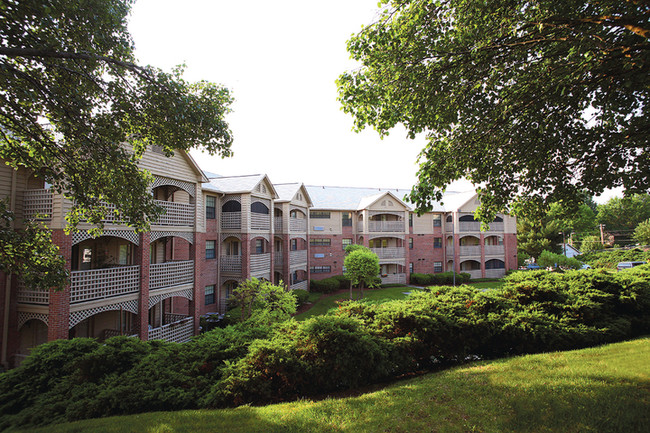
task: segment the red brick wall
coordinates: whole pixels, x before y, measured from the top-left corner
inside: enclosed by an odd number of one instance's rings
[[[407,257],[406,269],[408,273],[408,263],[413,263],[413,273],[434,273],[434,261],[441,261],[444,269],[445,264],[444,245],[445,240],[443,235],[438,230],[438,234],[414,234],[409,236],[413,239],[413,248],[409,250],[409,242],[407,236],[405,246]],[[434,248],[434,238],[442,238],[442,248]]]
[[[48,341],[60,339],[67,339],[69,335],[70,293],[70,289],[68,285],[62,290],[50,290],[49,312],[48,323]],[[71,265],[72,237],[67,235],[61,229],[52,231],[52,240],[54,244],[59,246],[60,253],[66,260],[66,267],[69,272]]]
[[[135,326],[141,339],[148,340],[149,310],[149,276],[150,254],[150,233],[140,233],[140,244],[135,251],[135,264],[140,266],[140,296],[138,304],[138,314]]]

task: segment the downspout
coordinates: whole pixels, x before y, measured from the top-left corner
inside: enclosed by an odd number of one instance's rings
[[[3,331],[1,353],[0,362],[5,369],[9,367],[7,357],[8,348],[9,322],[11,291],[12,274],[8,274],[6,277],[5,286],[5,294],[3,318]],[[11,190],[9,208],[10,211],[15,211],[16,186],[17,180],[17,171],[15,168],[12,173]],[[14,229],[14,222],[10,221],[10,229]]]

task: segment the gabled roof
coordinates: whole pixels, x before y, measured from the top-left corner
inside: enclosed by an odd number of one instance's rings
[[[359,202],[357,210],[365,209],[371,206],[381,199],[386,196],[390,196],[408,210],[412,210],[410,206],[399,198],[393,193],[391,191],[382,192],[374,195],[363,197]]]
[[[407,207],[413,209],[415,208],[414,204],[410,202],[405,198],[412,190],[404,189],[369,188],[351,187],[340,187],[307,185],[306,188],[310,195],[314,203],[314,209],[335,210],[347,210],[349,211],[363,209],[387,193],[389,193]],[[443,197],[443,203],[433,203],[433,212],[449,212],[457,210],[476,195],[476,191],[465,191],[461,192],[451,191],[447,191]]]
[[[269,194],[275,198],[278,197],[276,190],[266,174],[255,174],[253,175],[229,176],[223,176],[213,177],[209,179],[209,182],[203,184],[203,189],[206,190],[227,194],[248,193],[252,193],[259,184],[265,181],[270,188]]]
[[[207,176],[205,174],[202,170],[198,165],[194,159],[189,153],[190,152],[182,151],[183,150],[179,151],[181,152],[188,162],[189,164],[193,169],[195,171],[201,176],[201,182],[207,182],[208,180]]]
[[[295,197],[298,192],[302,189],[304,189],[305,195],[305,200],[308,204],[308,206],[313,206],[313,203],[309,194],[303,183],[285,183],[283,184],[274,184],[274,186],[279,198],[275,201],[280,202],[291,202]]]

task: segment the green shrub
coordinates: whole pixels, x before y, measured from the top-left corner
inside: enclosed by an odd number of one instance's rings
[[[307,301],[309,297],[309,292],[305,290],[301,289],[295,289],[297,290],[292,290],[291,293],[296,297],[296,301],[298,305],[301,305]]]
[[[333,277],[334,278],[328,278],[320,280],[310,280],[310,290],[326,294],[331,293],[338,291],[340,286],[340,282],[337,278]]]
[[[579,260],[588,264],[594,268],[603,268],[616,269],[616,265],[620,262],[625,261],[645,261],[650,263],[650,251],[644,251],[635,247],[635,249],[625,250],[616,249],[599,251],[588,253],[575,257]]]
[[[337,280],[339,283],[339,290],[344,290],[349,289],[350,281],[350,279],[344,275],[339,275],[331,277],[331,279]]]

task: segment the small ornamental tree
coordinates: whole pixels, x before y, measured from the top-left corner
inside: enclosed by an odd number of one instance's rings
[[[243,282],[233,291],[233,296],[236,304],[241,310],[241,322],[250,320],[255,323],[260,324],[266,324],[286,320],[296,312],[296,297],[282,285],[274,285],[267,281],[252,278]]]
[[[378,256],[367,248],[366,247],[356,248],[351,252],[346,255],[344,262],[345,270],[345,274],[350,280],[352,285],[358,285],[360,289],[360,298],[363,298],[363,290],[365,286],[371,288],[376,286],[375,279],[380,271],[379,261]]]
[[[580,249],[582,253],[586,253],[603,249],[604,247],[599,236],[594,235],[592,236],[587,236],[583,238]]]
[[[650,245],[650,219],[642,222],[638,225],[634,231],[633,239],[643,245]]]

